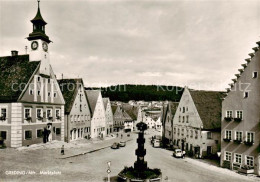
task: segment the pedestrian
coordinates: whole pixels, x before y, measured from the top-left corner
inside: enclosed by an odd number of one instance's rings
[[[185,158],[186,153],[184,149],[183,154],[183,158]]]
[[[61,155],[64,155],[65,154],[64,149],[64,145],[62,145],[61,150]]]

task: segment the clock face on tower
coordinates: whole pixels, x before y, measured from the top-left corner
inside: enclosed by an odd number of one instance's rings
[[[32,50],[36,50],[38,47],[38,42],[37,41],[33,41],[31,44],[31,48]]]
[[[44,51],[47,52],[48,50],[48,44],[45,42],[43,42],[42,45]]]

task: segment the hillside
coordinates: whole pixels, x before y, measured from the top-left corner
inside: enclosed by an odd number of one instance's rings
[[[117,86],[103,87],[101,88],[103,97],[108,97],[113,101],[118,101],[127,102],[130,100],[136,100],[155,101],[162,101],[166,100],[173,101],[179,101],[181,97],[183,91],[182,87],[171,86],[167,86],[147,85],[115,85]],[[98,89],[96,88],[85,88],[88,89]]]

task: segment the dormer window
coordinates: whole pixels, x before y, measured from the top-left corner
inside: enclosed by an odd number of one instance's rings
[[[258,71],[257,73],[256,71],[252,73],[252,78],[257,78],[258,76]]]

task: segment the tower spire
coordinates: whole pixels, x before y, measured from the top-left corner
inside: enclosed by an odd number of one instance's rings
[[[50,43],[49,37],[45,34],[45,25],[47,24],[42,17],[40,10],[40,0],[37,0],[38,5],[38,9],[36,15],[31,21],[33,25],[33,31],[29,36],[27,39],[30,40],[41,39],[47,42],[48,43]]]

